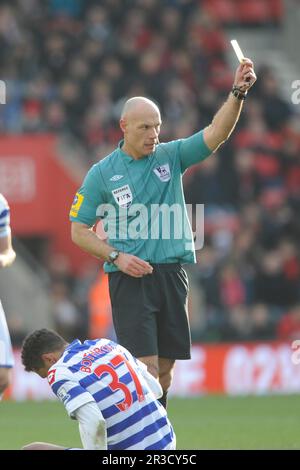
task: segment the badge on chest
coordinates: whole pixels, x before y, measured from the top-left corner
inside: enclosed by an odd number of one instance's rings
[[[131,190],[128,184],[127,184],[113,190],[112,189],[112,193],[115,200],[119,207],[124,208],[128,208],[132,203],[133,198]]]

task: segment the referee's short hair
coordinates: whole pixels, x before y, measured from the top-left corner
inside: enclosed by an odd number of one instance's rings
[[[21,359],[26,371],[33,371],[43,367],[43,363],[42,356],[43,354],[62,350],[67,344],[67,343],[59,334],[52,330],[47,329],[42,329],[36,330],[27,336],[24,341],[22,346]]]

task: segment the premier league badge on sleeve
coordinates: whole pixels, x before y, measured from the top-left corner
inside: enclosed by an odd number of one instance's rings
[[[167,182],[170,180],[171,176],[171,174],[169,164],[165,164],[157,167],[153,170],[157,177],[163,182]]]

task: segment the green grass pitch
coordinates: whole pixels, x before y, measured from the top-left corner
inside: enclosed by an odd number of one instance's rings
[[[194,398],[170,398],[169,403],[168,413],[177,434],[177,449],[300,449],[300,397],[295,395],[283,396],[273,396],[249,397],[232,397],[214,396]],[[70,447],[81,447],[77,423],[69,419],[62,404],[56,402],[0,402],[0,449],[20,449],[22,445],[34,441],[47,441]]]

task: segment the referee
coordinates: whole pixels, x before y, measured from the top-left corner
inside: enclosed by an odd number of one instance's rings
[[[226,101],[218,111],[208,127],[187,138],[159,144],[161,121],[160,112],[156,104],[144,97],[133,97],[125,103],[121,116],[120,126],[125,138],[113,152],[90,169],[75,197],[70,213],[72,224],[72,239],[81,249],[105,261],[104,268],[109,275],[109,284],[114,326],[119,343],[147,365],[149,372],[160,381],[164,393],[160,401],[166,408],[168,390],[171,384],[175,359],[190,359],[190,335],[187,310],[188,280],[182,264],[195,262],[195,252],[191,230],[186,213],[182,182],[182,175],[188,167],[203,160],[227,140],[235,127],[248,91],[256,80],[252,60],[246,59],[236,69],[233,87]],[[102,218],[109,237],[104,242],[93,230],[93,226]],[[167,227],[160,223],[163,210],[168,210],[173,217]]]

